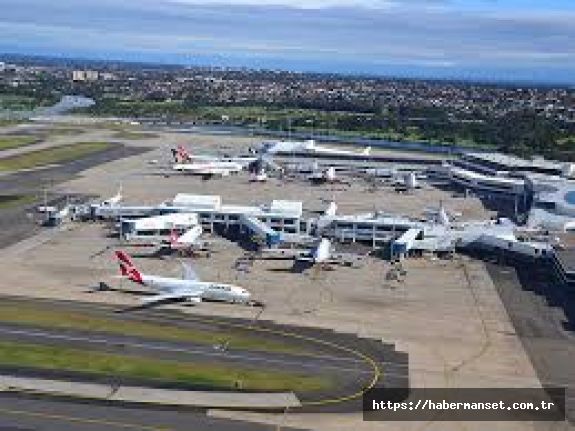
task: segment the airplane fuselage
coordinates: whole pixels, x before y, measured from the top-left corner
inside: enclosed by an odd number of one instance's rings
[[[189,292],[189,298],[200,298],[203,300],[233,302],[245,303],[249,301],[250,295],[248,291],[238,286],[223,283],[198,281],[147,275],[142,274],[142,284],[162,294],[168,294],[176,292]]]
[[[239,172],[243,170],[243,166],[239,163],[233,162],[214,161],[212,162],[188,163],[181,163],[173,165],[173,170],[179,171],[191,174],[206,175],[206,174],[227,176],[228,175]]]

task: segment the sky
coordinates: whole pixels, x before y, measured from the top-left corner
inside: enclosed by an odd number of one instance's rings
[[[575,0],[219,0],[0,0],[0,53],[11,53],[213,66],[239,67],[372,75],[481,80],[526,81],[575,84]]]

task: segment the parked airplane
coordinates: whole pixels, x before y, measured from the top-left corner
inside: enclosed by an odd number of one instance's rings
[[[329,204],[327,208],[323,211],[316,221],[316,233],[319,234],[327,227],[331,224],[337,212],[337,204],[332,200]]]
[[[195,252],[210,252],[209,245],[211,244],[207,241],[199,239],[203,232],[201,225],[197,225],[180,235],[176,231],[172,231],[169,241],[169,247],[171,251],[191,252],[192,254]]]
[[[258,151],[269,154],[285,154],[299,152],[313,153],[318,155],[347,156],[369,156],[371,151],[371,147],[366,147],[360,151],[353,151],[329,147],[323,146],[324,145],[318,146],[314,140],[310,140],[306,141],[271,141],[262,143]]]
[[[367,146],[363,150],[359,151],[352,151],[333,148],[322,146],[318,146],[314,144],[310,148],[312,152],[319,154],[334,155],[366,156],[369,156],[371,152],[371,147]]]
[[[173,166],[173,170],[193,175],[199,175],[207,177],[220,176],[222,177],[237,173],[243,170],[243,165],[237,162],[219,161],[203,161],[205,162],[189,163],[178,163]]]
[[[342,178],[337,176],[336,172],[335,167],[332,166],[322,172],[315,172],[311,174],[308,178],[312,183],[317,184],[326,184],[324,183],[333,184],[338,184],[351,185],[351,183],[342,179]]]
[[[188,152],[183,146],[184,145],[180,145],[176,148],[172,148],[171,151],[174,158],[175,163],[191,163],[198,160],[205,161],[212,161],[218,158],[211,156],[197,155],[193,155]]]
[[[117,193],[113,196],[108,199],[103,201],[101,204],[102,206],[111,207],[118,205],[122,200],[123,199],[122,192],[122,186],[120,186]]]
[[[257,171],[252,172],[250,175],[250,181],[253,182],[263,182],[267,181],[268,177],[268,176],[264,168],[262,168]]]
[[[289,249],[274,248],[262,249],[260,256],[264,259],[289,259],[301,262],[307,262],[313,265],[330,265],[334,264],[348,266],[352,266],[362,260],[363,256],[350,253],[334,253],[332,249],[332,245],[330,240],[326,238],[322,238],[318,244],[313,249],[299,249],[295,248]]]
[[[437,208],[427,208],[423,211],[426,218],[430,219],[439,224],[446,226],[450,224],[453,219],[456,219],[462,216],[462,213],[460,212],[447,211],[442,202],[441,200]]]
[[[125,252],[118,250],[115,254],[120,267],[121,277],[126,278],[133,282],[149,287],[159,294],[143,300],[143,306],[156,306],[164,303],[180,301],[187,301],[198,304],[204,300],[248,304],[250,299],[251,295],[245,288],[225,283],[201,281],[197,275],[190,266],[183,264],[184,273],[182,279],[172,278],[143,274],[135,266],[132,260]]]
[[[270,171],[282,173],[284,172],[284,168],[278,164],[273,160],[271,156],[261,155],[253,161],[249,163],[248,168],[250,175],[250,181],[255,182],[263,182],[267,181],[268,177],[267,171]]]
[[[244,167],[257,160],[257,157],[251,156],[245,156],[233,157],[210,155],[204,155],[192,154],[185,149],[181,144],[175,149],[171,149],[174,160],[176,164],[180,164],[202,162],[232,162],[240,164]]]
[[[395,190],[398,192],[403,192],[410,191],[421,188],[421,184],[418,180],[416,174],[413,172],[409,172],[399,176],[394,179]]]
[[[368,168],[363,170],[363,172],[367,178],[386,178],[388,179],[397,177],[398,173],[396,168]]]

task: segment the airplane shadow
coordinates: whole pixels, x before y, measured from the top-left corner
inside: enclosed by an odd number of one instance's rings
[[[295,260],[290,268],[271,268],[267,270],[271,272],[286,273],[295,273],[300,274],[305,272],[313,267],[313,262],[301,261]]]

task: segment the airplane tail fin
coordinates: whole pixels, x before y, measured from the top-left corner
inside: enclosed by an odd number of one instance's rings
[[[170,234],[169,241],[171,247],[174,247],[178,245],[178,240],[180,236],[176,231],[177,230],[172,230]]]
[[[173,148],[171,150],[172,156],[174,160],[175,163],[179,163],[180,161],[180,154],[178,150]]]
[[[121,250],[117,250],[115,253],[120,269],[120,272],[123,277],[127,277],[128,279],[137,283],[143,283],[142,275],[135,266],[132,260],[128,254]]]
[[[323,215],[327,217],[333,217],[336,215],[337,209],[337,204],[332,200],[329,205],[324,212]]]
[[[184,162],[189,161],[191,157],[187,150],[182,146],[184,145],[179,145],[177,149],[179,157],[180,157],[180,162]]]

